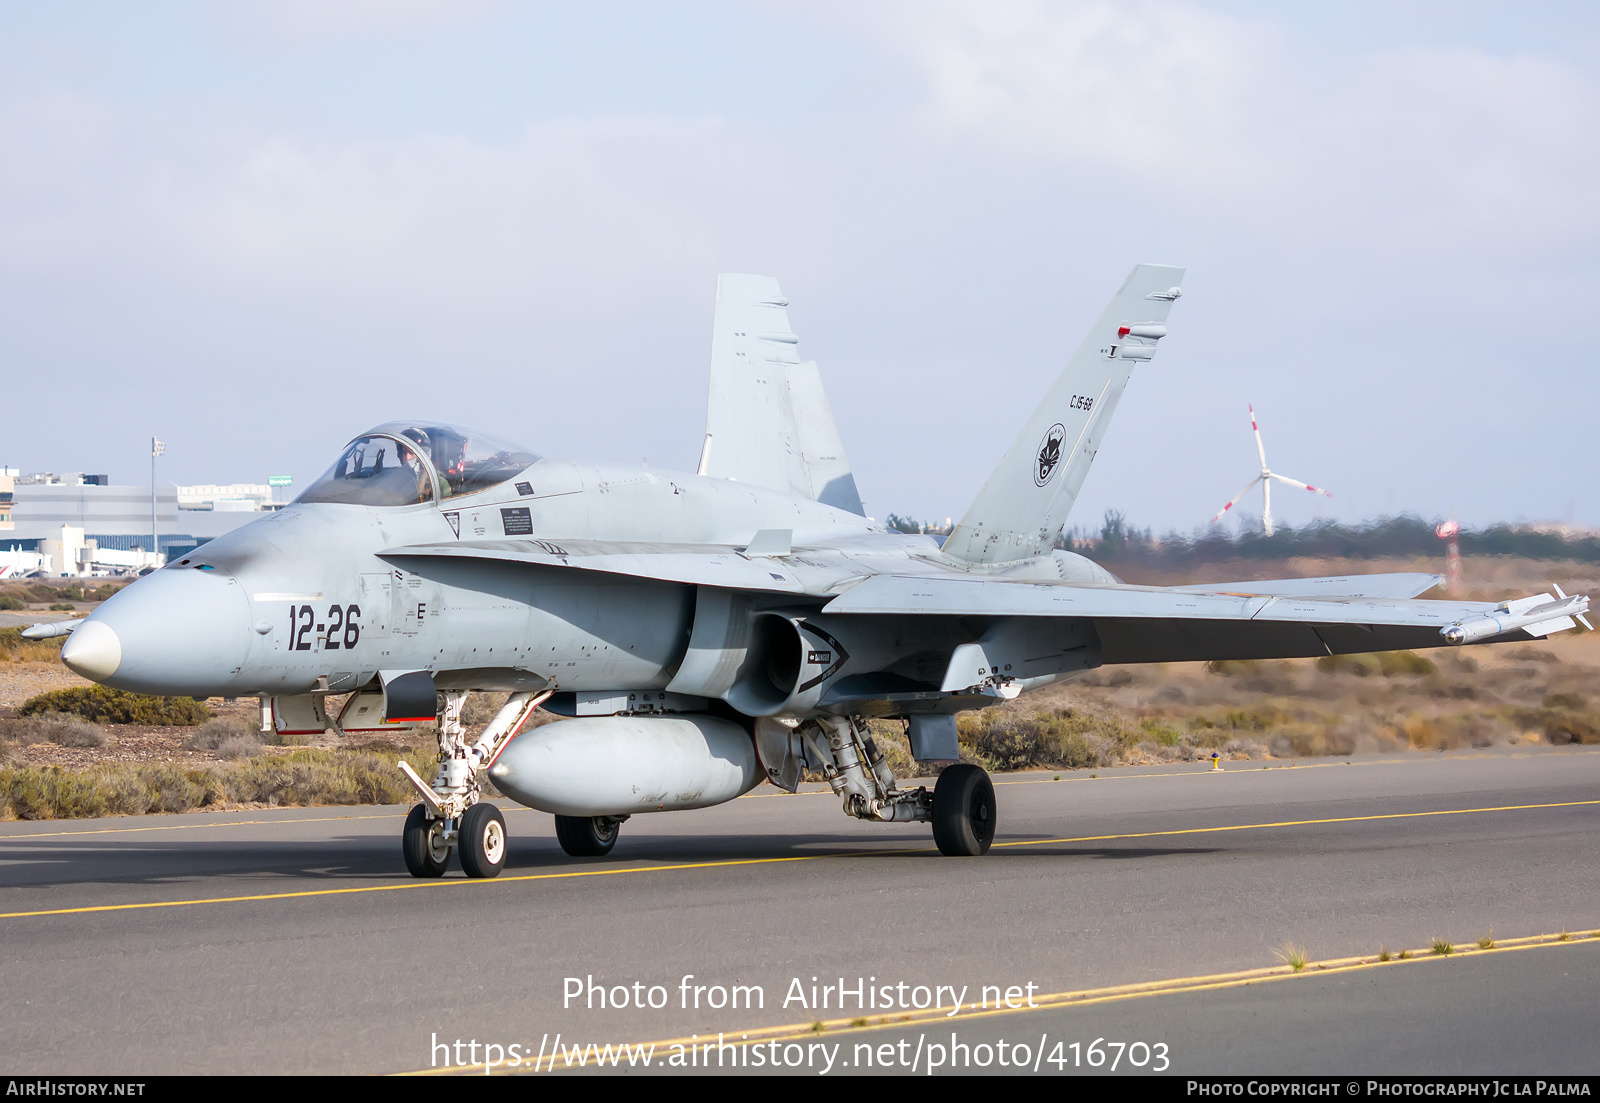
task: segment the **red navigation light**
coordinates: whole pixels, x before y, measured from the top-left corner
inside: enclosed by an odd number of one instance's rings
[[[1124,325],[1118,328],[1117,334],[1119,338],[1126,338],[1130,332],[1131,326]]]

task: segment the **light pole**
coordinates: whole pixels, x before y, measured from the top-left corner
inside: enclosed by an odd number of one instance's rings
[[[166,445],[158,439],[152,436],[151,457],[151,463],[152,485],[151,490],[152,552],[151,567],[156,566],[156,558],[159,548],[157,518],[157,501],[156,458],[165,453]]]

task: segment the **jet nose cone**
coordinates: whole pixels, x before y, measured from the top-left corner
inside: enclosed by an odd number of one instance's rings
[[[106,623],[95,620],[88,620],[73,631],[63,645],[61,656],[63,663],[75,672],[94,681],[102,681],[115,673],[122,660],[122,645],[115,631]]]
[[[81,675],[120,689],[151,694],[208,696],[230,694],[254,638],[247,600],[237,580],[217,572],[167,567],[146,576],[113,596],[72,633],[63,649],[63,661]]]

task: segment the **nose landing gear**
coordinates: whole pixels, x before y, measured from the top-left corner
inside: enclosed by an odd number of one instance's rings
[[[401,845],[408,871],[415,877],[439,877],[446,871],[451,848],[459,849],[462,869],[471,878],[493,878],[503,869],[507,851],[504,817],[496,807],[481,802],[479,777],[550,693],[514,692],[473,745],[468,745],[459,718],[468,691],[441,691],[438,715],[438,770],[430,786],[403,759],[399,766],[424,800],[408,814]]]
[[[412,808],[407,818],[403,833],[402,848],[407,869],[415,878],[442,877],[448,866],[450,847],[445,837],[446,820],[428,818],[426,806],[419,804]]]
[[[490,878],[498,875],[504,865],[507,849],[504,819],[499,809],[490,804],[480,803],[470,807],[462,818],[459,833],[459,854],[462,867],[469,877]]]

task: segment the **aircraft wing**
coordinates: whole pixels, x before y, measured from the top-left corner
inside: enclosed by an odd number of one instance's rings
[[[1180,589],[993,579],[880,575],[863,581],[825,606],[825,613],[1014,617],[1063,617],[1093,620],[1105,664],[1121,663],[1298,657],[1437,646],[1450,642],[1443,632],[1464,624],[1468,642],[1492,637],[1533,638],[1574,626],[1571,618],[1587,611],[1587,599],[1540,596],[1503,604],[1335,595],[1308,596],[1185,587]]]
[[[580,569],[665,581],[737,589],[799,594],[809,592],[808,581],[780,557],[747,556],[733,546],[584,541],[504,540],[485,540],[406,546],[379,553],[385,558],[443,558],[488,560]]]
[[[1233,593],[1259,595],[1352,598],[1413,598],[1442,583],[1444,576],[1424,573],[1391,573],[1381,574],[1249,581],[1187,585],[1169,588],[1175,593]]]

